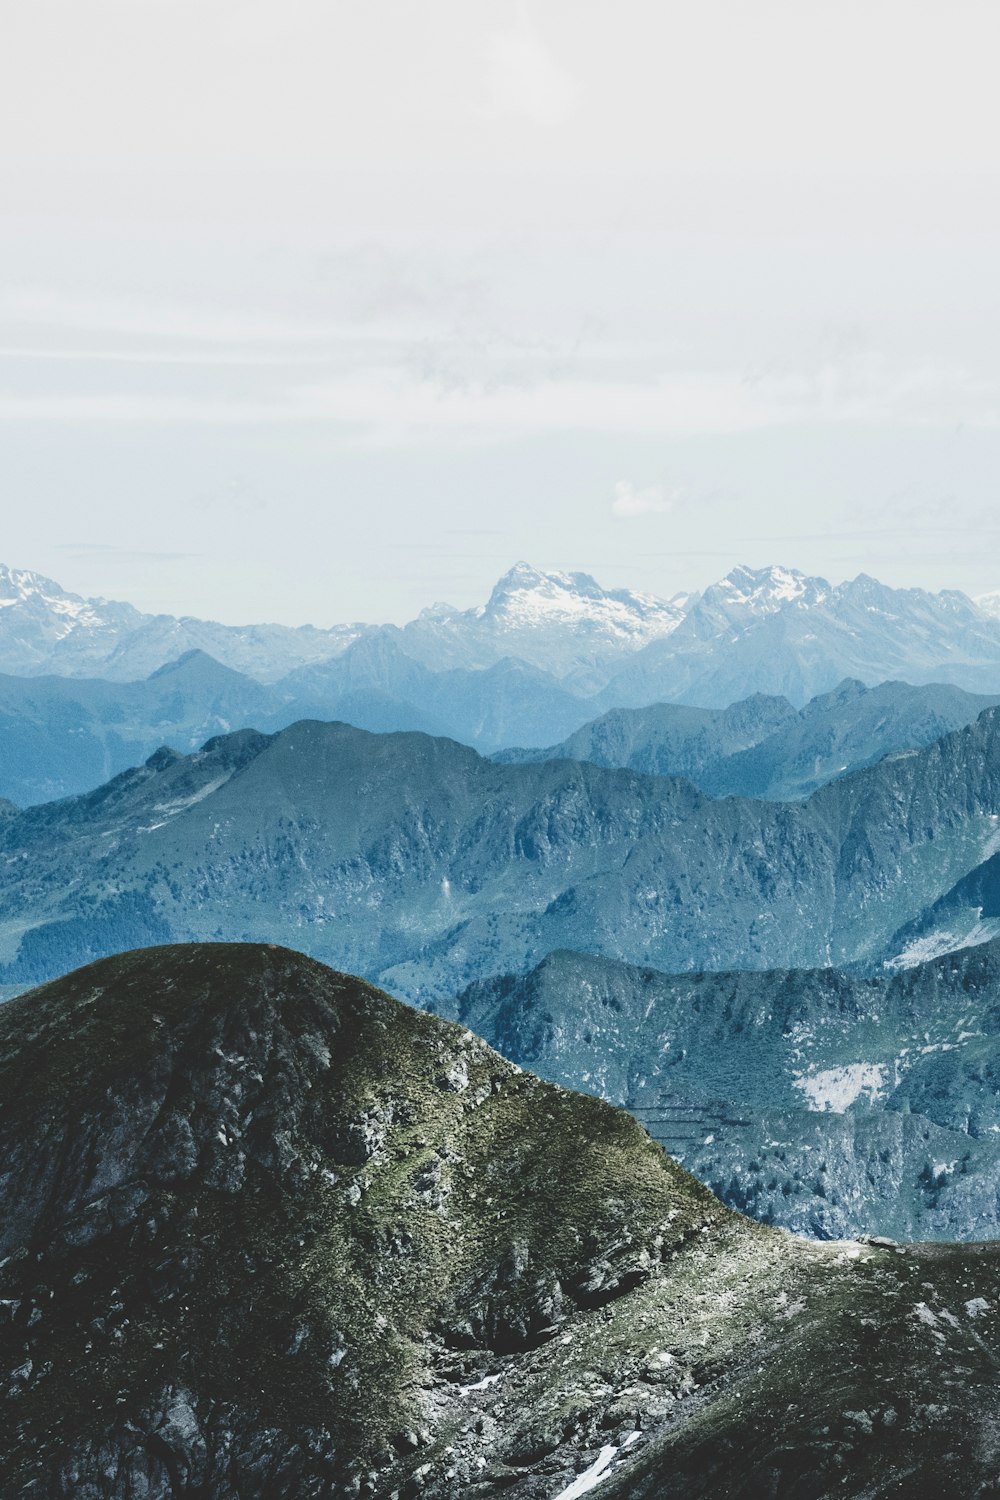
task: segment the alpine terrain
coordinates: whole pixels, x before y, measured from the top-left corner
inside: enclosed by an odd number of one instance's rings
[[[572,1500],[595,1487],[614,1500],[752,1496],[995,1495],[999,1456],[995,1417],[1000,1253],[994,1245],[902,1247],[804,1242],[731,1213],[666,1156],[625,1112],[525,1075],[469,1033],[283,949],[238,944],[157,948],[100,962],[0,1008],[0,1264],[2,1444],[0,1490],[9,1499],[229,1500],[516,1496]]]
[[[468,610],[435,604],[401,627],[346,624],[320,628],[261,624],[230,626],[189,618],[144,614],[130,605],[80,597],[35,573],[0,566],[0,672],[18,675],[57,674],[137,681],[195,648],[260,682],[273,683],[300,669],[328,662],[370,636],[381,634],[396,643],[405,657],[434,672],[480,671],[511,659],[558,680],[562,691],[586,704],[579,725],[605,709],[671,701],[720,709],[753,693],[786,696],[797,708],[850,677],[871,685],[893,678],[916,684],[947,683],[973,692],[1000,693],[1000,618],[987,600],[982,608],[961,592],[890,588],[865,575],[838,585],[783,567],[738,568],[702,592],[684,593],[667,600],[625,589],[605,589],[586,573],[541,572],[522,561],[499,579],[486,603]],[[515,732],[505,743],[542,743]]]
[[[1000,940],[889,975],[862,978],[831,969],[672,976],[578,953],[555,952],[528,974],[481,980],[438,1009],[468,1025],[513,1060],[564,1086],[582,1088],[630,1109],[654,1138],[729,1204],[760,1219],[828,1240],[870,1232],[905,1239],[1000,1239]]]
[[[566,758],[588,760],[598,765],[623,767],[649,774],[686,776],[711,796],[756,796],[781,801],[806,797],[828,781],[897,752],[927,745],[949,732],[972,722],[983,710],[1000,702],[997,697],[973,694],[945,685],[912,686],[890,681],[872,688],[850,678],[796,711],[787,699],[759,694],[720,710],[665,703],[637,709],[616,709],[583,726],[558,745],[538,750],[508,749],[493,757],[506,763]]]
[[[1000,848],[1000,709],[943,739],[831,782],[802,802],[708,798],[687,781],[565,760],[501,766],[454,742],[416,734],[372,735],[341,724],[302,722],[269,737],[250,730],[219,737],[189,757],[165,749],[91,793],[25,809],[0,808],[0,984],[38,983],[92,957],[154,942],[223,938],[299,943],[317,957],[381,982],[419,1004],[449,998],[475,978],[528,970],[557,948],[586,951],[671,972],[868,965],[903,959],[908,925]]]

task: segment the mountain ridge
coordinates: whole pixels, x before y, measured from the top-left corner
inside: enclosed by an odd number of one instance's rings
[[[892,936],[1000,847],[1000,709],[988,709],[974,723],[918,751],[845,775],[796,804],[707,797],[688,781],[565,761],[498,766],[454,741],[415,734],[372,735],[345,725],[304,721],[268,736],[251,731],[216,738],[191,756],[165,752],[88,794],[7,814],[0,825],[0,983],[37,982],[90,957],[160,939],[246,938],[307,945],[315,956],[378,980],[419,1003],[453,994],[474,977],[528,969],[554,948],[573,948],[675,971],[877,964],[894,956]]]
[[[903,1500],[964,1487],[986,1500],[996,1472],[995,1396],[1000,1262],[997,1246],[810,1245],[727,1211],[619,1110],[523,1074],[467,1031],[405,1007],[367,985],[273,945],[211,944],[150,949],[101,962],[0,1008],[0,1219],[7,1251],[0,1265],[0,1400],[10,1436],[0,1452],[0,1489],[9,1500],[172,1500],[185,1491],[207,1500],[398,1498],[568,1500],[600,1485],[615,1500],[704,1500],[738,1492],[870,1496],[888,1473]]]
[[[753,691],[787,695],[798,705],[850,675],[869,683],[895,676],[921,684],[940,679],[971,690],[1000,690],[1000,618],[956,590],[891,589],[864,574],[838,586],[779,565],[756,569],[741,565],[703,592],[662,599],[624,589],[603,589],[589,574],[543,572],[519,562],[498,581],[486,603],[463,611],[437,604],[397,630],[404,653],[433,670],[479,670],[512,655],[559,679],[565,690],[604,708],[679,698],[694,705],[721,707]],[[328,661],[381,627],[356,624],[329,627],[261,625],[225,626],[188,617],[145,615],[128,605],[81,599],[38,575],[0,567],[0,669],[24,675],[100,673],[115,680],[143,677],[190,648],[199,648],[260,681],[273,682],[302,666]]]
[[[832,1240],[871,1232],[899,1239],[985,1239],[1000,1236],[1000,1130],[995,1083],[1000,1073],[1000,939],[891,974],[858,977],[833,969],[671,975],[581,953],[554,951],[529,973],[479,980],[437,1010],[476,1031],[514,1061],[564,1086],[586,1090],[632,1111],[657,1141],[732,1207],[798,1232]]]
[[[494,753],[493,760],[514,763],[566,757],[658,775],[685,775],[711,796],[743,795],[780,801],[801,799],[841,774],[862,768],[891,753],[919,748],[968,723],[1000,699],[940,684],[915,687],[894,681],[868,687],[856,679],[846,679],[828,693],[817,696],[797,712],[786,698],[758,694],[719,710],[669,703],[634,709],[614,709],[580,727],[562,743],[538,750],[511,749]]]

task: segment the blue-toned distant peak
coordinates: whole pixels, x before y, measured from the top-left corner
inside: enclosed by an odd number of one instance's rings
[[[669,633],[683,616],[684,610],[680,602],[625,589],[606,590],[589,574],[582,572],[540,571],[522,560],[499,579],[485,605],[475,612],[479,617],[505,627],[560,624],[571,628],[582,625],[591,625],[619,638],[642,638],[636,643]]]
[[[804,574],[798,570],[777,565],[756,569],[740,564],[717,583],[706,590],[703,596],[704,603],[720,606],[728,610],[757,616],[793,606],[809,607],[823,602],[831,593],[831,586],[825,579]]]
[[[975,603],[959,592],[894,589],[865,574],[839,585],[779,564],[758,568],[741,564],[703,592],[665,597],[621,587],[607,588],[588,572],[543,570],[522,559],[501,576],[483,603],[467,609],[436,602],[403,627],[345,624],[322,628],[256,623],[237,627],[189,617],[144,614],[130,605],[79,596],[37,573],[0,566],[0,674],[102,677],[118,682],[139,681],[169,663],[186,662],[180,675],[211,672],[205,660],[186,656],[193,650],[267,685],[303,670],[326,667],[350,651],[351,672],[374,671],[379,693],[400,657],[436,673],[485,670],[504,658],[516,658],[557,679],[568,694],[592,701],[594,709],[671,700],[720,707],[758,692],[786,696],[799,706],[850,676],[870,684],[894,677],[914,682],[953,681],[973,691],[993,691],[1000,683],[1000,594]],[[522,740],[534,732],[527,723],[513,730]]]
[[[77,629],[103,629],[110,617],[125,618],[137,624],[143,617],[132,605],[101,599],[87,599],[66,590],[57,582],[31,570],[17,569],[0,564],[0,609],[47,624],[49,635],[56,639]]]

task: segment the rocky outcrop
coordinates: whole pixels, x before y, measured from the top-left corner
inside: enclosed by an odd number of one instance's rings
[[[314,956],[377,980],[421,1005],[453,995],[474,978],[529,969],[557,947],[589,951],[670,971],[789,968],[880,962],[894,932],[991,853],[1000,834],[1000,710],[988,710],[975,724],[919,751],[844,777],[797,804],[774,804],[738,798],[708,799],[687,782],[570,762],[496,766],[455,742],[417,734],[371,735],[343,725],[305,721],[269,737],[248,732],[216,738],[191,757],[157,757],[86,795],[4,817],[0,829],[0,984],[35,983],[91,957],[154,941],[244,938],[307,945]]]
[[[658,1149],[627,1114],[525,1075],[463,1029],[405,1008],[366,985],[280,948],[219,944],[160,948],[100,962],[0,1009],[0,1222],[0,1404],[4,1430],[0,1482],[3,1500],[339,1500],[515,1496],[531,1500],[583,1493],[599,1474],[608,1496],[847,1495],[945,1493],[987,1496],[996,1471],[995,1409],[1000,1257],[993,1247],[945,1249],[810,1245],[733,1215]]]
[[[442,1009],[485,1036],[507,1056],[565,1086],[583,1088],[630,1109],[658,1142],[733,1208],[810,1236],[831,1239],[867,1232],[905,1238],[974,1240],[1000,1237],[1000,942],[994,941],[891,975],[863,979],[831,969],[672,976],[571,952],[554,953],[529,974],[479,981]]]

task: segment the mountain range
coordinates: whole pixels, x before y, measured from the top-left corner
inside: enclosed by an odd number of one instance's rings
[[[495,753],[494,760],[511,763],[569,758],[656,775],[684,775],[710,795],[761,797],[777,801],[802,799],[839,775],[871,764],[889,754],[927,745],[945,734],[972,722],[987,707],[996,706],[1000,699],[939,684],[920,687],[890,681],[871,688],[848,678],[831,692],[816,697],[797,712],[786,698],[757,695],[719,710],[664,703],[638,709],[614,709],[580,728],[558,745],[539,750],[511,749]]]
[[[349,624],[324,629],[270,625],[226,626],[188,618],[143,614],[129,605],[82,598],[33,573],[0,567],[0,673],[99,676],[118,681],[138,680],[194,648],[262,682],[274,682],[303,667],[330,661],[363,639],[378,634],[396,643],[402,655],[435,672],[482,670],[513,658],[559,681],[563,692],[589,705],[579,723],[603,709],[669,700],[720,708],[754,693],[786,696],[797,708],[850,676],[870,685],[893,677],[917,684],[942,681],[976,692],[1000,692],[1000,617],[958,592],[890,588],[865,575],[837,586],[784,567],[738,568],[706,590],[665,600],[625,590],[605,590],[585,573],[541,572],[520,562],[499,580],[485,605],[463,611],[437,604],[403,627]]]
[[[1000,1257],[997,1245],[814,1244],[736,1216],[661,1151],[625,1112],[526,1075],[461,1028],[407,1009],[367,985],[276,947],[195,945],[155,949],[101,962],[0,1008],[0,1403],[4,1418],[0,1489],[6,1500],[264,1500],[295,1499],[576,1500],[596,1487],[611,1500],[718,1500],[718,1496],[867,1497],[994,1494],[999,1453],[995,1417]]]
[[[829,1240],[873,1232],[902,1239],[1000,1240],[1000,940],[886,976],[858,977],[833,969],[673,976],[580,953],[556,952],[529,973],[480,980],[438,1010],[476,1031],[512,1060],[563,1086],[587,1090],[631,1110],[656,1140],[729,1204],[759,1219]]]
[[[0,797],[22,806],[87,791],[145,759],[164,744],[188,753],[216,735],[249,727],[269,733],[303,718],[341,720],[378,733],[406,729],[444,735],[487,751],[515,733],[574,731],[550,750],[494,752],[497,760],[511,762],[569,757],[656,774],[684,774],[711,795],[741,794],[779,799],[803,796],[831,778],[892,753],[920,746],[970,721],[997,699],[938,684],[916,689],[896,682],[870,689],[849,681],[797,712],[786,699],[758,696],[720,711],[666,703],[639,710],[615,710],[578,729],[582,705],[552,677],[512,657],[480,670],[456,668],[437,673],[406,656],[396,641],[380,633],[364,638],[330,661],[297,670],[275,684],[262,684],[194,650],[134,684],[95,678],[0,676]]]
[[[968,726],[925,747],[842,777],[797,803],[707,797],[687,781],[563,760],[509,765],[493,763],[455,742],[416,734],[373,735],[345,725],[303,721],[270,736],[250,730],[216,738],[191,756],[163,750],[89,794],[24,809],[0,808],[0,984],[37,983],[91,957],[150,942],[220,938],[296,942],[316,956],[389,985],[419,1004],[453,995],[474,978],[529,969],[556,948],[570,948],[675,972],[880,964],[907,960],[907,928],[1000,848],[1000,710],[989,709]]]

